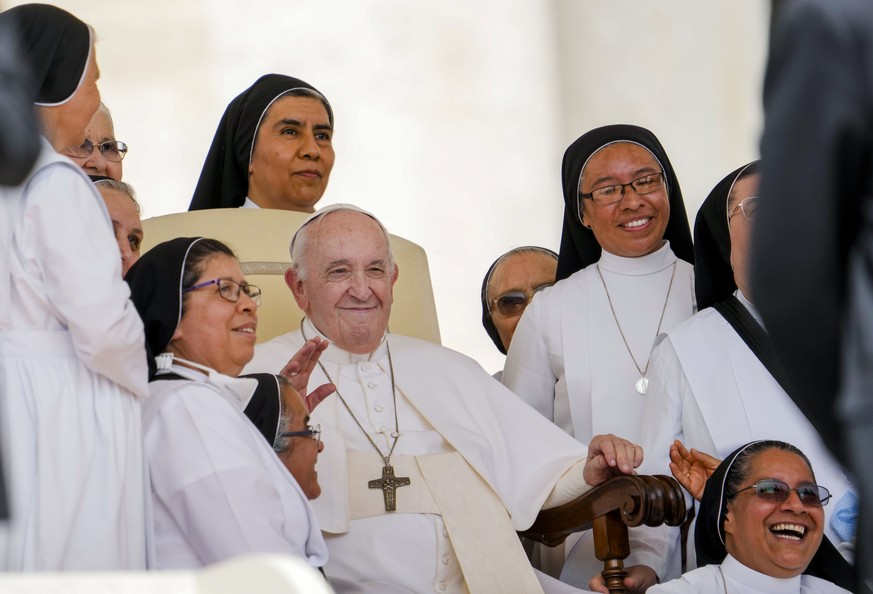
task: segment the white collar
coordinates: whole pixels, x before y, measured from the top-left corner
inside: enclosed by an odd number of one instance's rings
[[[238,208],[251,208],[258,209],[261,207],[255,203],[248,197],[247,196],[243,204]]]
[[[749,312],[752,316],[763,328],[764,326],[763,321],[759,313],[755,307],[742,292],[739,288],[735,293],[735,295],[738,300]]]
[[[233,377],[222,374],[206,366],[174,356],[172,353],[166,352],[155,357],[157,365],[157,375],[174,374],[188,380],[208,384],[214,387],[238,410],[244,411],[258,386],[257,380],[253,378],[245,378]],[[176,362],[185,363],[181,365]]]
[[[753,591],[765,592],[775,594],[796,594],[801,592],[801,576],[796,576],[792,578],[777,578],[763,574],[744,565],[730,555],[728,555],[721,565],[723,575],[745,588],[749,588]],[[730,584],[727,591],[731,591]]]
[[[598,265],[602,271],[607,271],[614,274],[633,276],[640,276],[655,273],[670,267],[677,259],[670,247],[669,241],[665,241],[663,246],[651,254],[634,258],[618,256],[603,250]]]

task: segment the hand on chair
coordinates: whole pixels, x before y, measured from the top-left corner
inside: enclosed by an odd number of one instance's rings
[[[629,441],[611,434],[595,435],[590,442],[588,448],[588,456],[584,469],[584,480],[588,485],[595,486],[618,474],[633,474],[635,468],[642,464],[643,454],[641,447]]]
[[[658,580],[657,576],[654,570],[647,566],[641,565],[636,565],[626,568],[627,574],[623,582],[625,586],[631,594],[645,592],[648,588],[657,584]],[[598,575],[590,580],[588,587],[595,592],[600,592],[604,594],[609,594],[602,575]]]

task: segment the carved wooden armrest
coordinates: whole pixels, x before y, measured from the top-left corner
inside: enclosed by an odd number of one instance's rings
[[[572,533],[594,528],[595,556],[604,563],[603,577],[610,592],[624,592],[623,579],[626,575],[622,561],[629,555],[628,527],[661,525],[678,526],[683,522],[686,512],[683,492],[678,482],[674,478],[663,475],[620,475],[612,478],[570,502],[558,507],[541,511],[533,525],[520,535],[551,546],[556,546],[564,541]]]

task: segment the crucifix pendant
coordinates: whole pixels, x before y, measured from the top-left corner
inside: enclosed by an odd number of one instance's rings
[[[393,467],[386,464],[382,470],[382,478],[369,481],[367,486],[371,489],[382,489],[383,493],[386,512],[392,512],[396,511],[396,488],[410,485],[410,481],[409,477],[395,477]]]

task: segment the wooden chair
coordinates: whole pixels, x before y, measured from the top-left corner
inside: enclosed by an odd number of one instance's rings
[[[289,250],[290,239],[308,215],[304,213],[263,209],[215,209],[177,213],[143,220],[144,237],[143,252],[160,242],[179,237],[203,236],[217,239],[229,245],[239,257],[247,281],[263,289],[262,304],[259,310],[258,343],[298,328],[303,316],[284,280],[284,272],[291,264]],[[426,254],[420,246],[405,239],[392,235],[391,244],[400,273],[394,292],[394,301],[389,325],[392,332],[419,338],[440,344],[440,337],[435,303]]]
[[[629,554],[628,527],[669,525],[678,527],[685,518],[685,499],[679,483],[671,477],[660,475],[653,476],[636,475],[632,476],[616,476],[567,504],[552,509],[541,511],[533,525],[520,535],[552,547],[560,544],[572,533],[594,528],[595,556],[604,563],[603,576],[607,587],[611,593],[627,592],[622,583],[626,573],[622,562]]]

